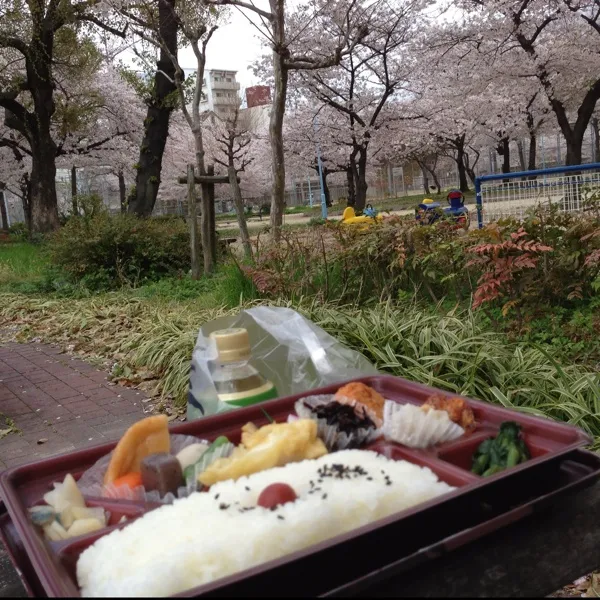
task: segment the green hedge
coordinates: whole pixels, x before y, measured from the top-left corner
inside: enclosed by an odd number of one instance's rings
[[[82,217],[73,218],[50,239],[49,252],[52,264],[67,274],[71,279],[80,281],[93,290],[118,287],[125,285],[133,286],[186,272],[190,269],[189,234],[186,223],[179,218],[166,217],[143,219],[127,214],[112,216],[104,212],[90,218]]]

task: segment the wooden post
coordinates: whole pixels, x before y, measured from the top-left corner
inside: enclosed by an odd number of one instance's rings
[[[216,265],[217,261],[217,241],[216,226],[215,203],[215,188],[214,183],[210,183],[207,188],[208,195],[209,211],[210,244],[211,248],[213,264]],[[207,175],[214,176],[214,165],[208,165],[207,170]]]
[[[126,186],[125,181],[124,174],[122,169],[119,169],[117,177],[118,177],[119,189],[120,205],[120,209],[121,213],[126,213],[127,211]]]
[[[190,164],[187,171],[188,193],[188,212],[190,231],[191,268],[193,281],[200,279],[201,271],[199,257],[199,242],[198,235],[197,212],[197,207],[195,189],[194,165]]]

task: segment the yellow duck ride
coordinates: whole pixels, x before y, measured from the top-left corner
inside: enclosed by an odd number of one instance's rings
[[[364,214],[360,216],[356,216],[355,212],[353,207],[349,206],[343,212],[341,224],[344,225],[362,225],[361,229],[365,229],[371,225],[381,223],[384,218],[376,213],[376,212],[370,204],[368,204],[365,209]]]

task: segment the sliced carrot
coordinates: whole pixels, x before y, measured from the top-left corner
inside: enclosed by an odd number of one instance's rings
[[[142,480],[141,473],[137,472],[133,472],[122,476],[113,481],[113,486],[117,487],[126,486],[132,489],[143,485]]]

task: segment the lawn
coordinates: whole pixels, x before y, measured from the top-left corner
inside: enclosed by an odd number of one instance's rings
[[[49,265],[48,260],[43,250],[40,246],[24,242],[10,242],[8,243],[0,243],[0,289],[10,289],[14,290],[21,289],[26,290],[43,279]]]

